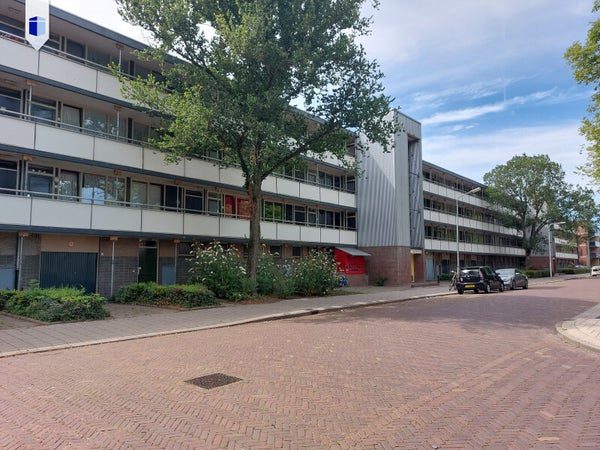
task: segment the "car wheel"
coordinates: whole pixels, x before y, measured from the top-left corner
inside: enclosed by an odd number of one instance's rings
[[[502,281],[499,286],[499,292],[504,292],[504,284]]]
[[[464,290],[460,289],[457,290],[458,294],[462,295],[464,292]]]
[[[485,289],[485,293],[489,293],[491,292],[491,288],[489,283],[486,283],[484,289]]]
[[[474,293],[477,294],[479,293],[479,289],[478,288],[474,288]]]
[[[527,280],[523,286],[523,289],[528,289],[528,282]]]
[[[516,287],[516,282],[514,279],[511,284],[510,290],[511,288],[511,290],[515,290],[517,286]]]

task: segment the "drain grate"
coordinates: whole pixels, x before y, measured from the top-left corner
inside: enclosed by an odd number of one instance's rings
[[[216,373],[188,380],[185,382],[207,389],[211,389],[223,386],[237,382],[242,380],[239,378],[220,373]]]

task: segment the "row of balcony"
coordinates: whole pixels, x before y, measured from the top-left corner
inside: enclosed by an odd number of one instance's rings
[[[17,228],[31,228],[85,230],[96,233],[107,234],[131,233],[138,235],[165,235],[192,238],[196,236],[208,236],[215,238],[247,239],[249,235],[249,221],[232,217],[196,214],[139,208],[125,208],[118,206],[55,200],[51,199],[0,194],[0,211],[10,211],[10,214],[3,214],[2,223]],[[356,231],[285,223],[264,222],[261,225],[261,235],[264,240],[301,242],[308,244],[320,243],[330,245],[357,245]]]

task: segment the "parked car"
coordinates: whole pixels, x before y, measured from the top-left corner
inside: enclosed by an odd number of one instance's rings
[[[528,289],[528,277],[524,273],[517,269],[513,268],[506,268],[502,269],[496,270],[496,273],[503,279],[505,289],[509,289],[513,290],[518,287],[522,287],[524,289]]]
[[[591,269],[591,273],[590,271],[591,276],[595,276],[600,275],[600,266],[592,266]]]
[[[472,266],[462,269],[460,272],[456,287],[458,293],[462,294],[467,290],[471,290],[477,293],[481,291],[488,293],[492,290],[497,290],[501,292],[504,290],[504,283],[502,279],[493,269],[488,266]]]

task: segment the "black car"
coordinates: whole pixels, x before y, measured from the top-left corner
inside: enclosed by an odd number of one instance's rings
[[[488,293],[492,290],[504,291],[504,283],[502,279],[493,269],[488,266],[473,266],[462,269],[460,272],[456,287],[458,293],[462,294],[467,290],[471,290],[477,293],[481,291]]]

